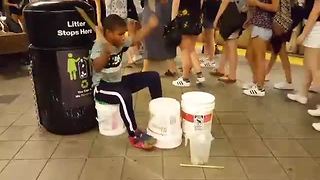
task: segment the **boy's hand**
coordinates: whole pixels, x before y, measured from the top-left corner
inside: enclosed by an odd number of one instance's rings
[[[154,15],[151,15],[148,22],[148,26],[152,29],[158,26],[159,22],[158,18]]]

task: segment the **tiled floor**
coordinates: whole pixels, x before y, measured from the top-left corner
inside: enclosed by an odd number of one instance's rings
[[[203,87],[193,87],[182,89],[171,86],[172,78],[162,78],[163,87],[165,96],[180,99],[182,92],[197,90],[205,91],[214,94],[216,98],[215,119],[212,127],[212,131],[215,137],[210,154],[209,164],[224,166],[222,170],[180,167],[179,163],[190,163],[190,155],[188,147],[181,146],[171,150],[158,150],[151,152],[146,152],[135,149],[129,145],[125,134],[117,137],[105,137],[99,134],[97,129],[79,135],[65,136],[55,135],[38,126],[33,97],[32,87],[29,76],[20,71],[4,72],[0,76],[0,180],[121,180],[168,180],[185,179],[232,180],[320,180],[320,133],[312,129],[311,122],[319,122],[319,119],[311,117],[306,112],[307,108],[313,108],[319,100],[318,95],[312,94],[310,102],[305,106],[289,101],[285,98],[286,92],[275,90],[271,87],[273,83],[283,79],[282,69],[278,63],[271,74],[271,82],[267,83],[267,96],[262,98],[253,98],[242,95],[240,87],[242,82],[250,80],[250,71],[245,61],[240,61],[238,74],[239,82],[234,85],[226,85],[219,82],[205,71],[207,81]],[[135,111],[140,126],[146,127],[149,117],[146,111],[150,99],[146,90],[135,94]],[[293,73],[296,87],[302,83],[302,67],[293,66]],[[133,68],[128,71],[136,71],[140,68]]]

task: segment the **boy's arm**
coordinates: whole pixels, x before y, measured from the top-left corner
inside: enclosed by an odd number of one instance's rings
[[[101,53],[100,56],[93,59],[93,67],[95,71],[96,72],[100,72],[107,64],[109,60],[110,56],[110,54],[108,53]]]
[[[248,0],[248,4],[251,6],[254,6],[267,11],[272,12],[277,12],[279,8],[280,4],[279,5],[280,1],[281,0],[272,0],[272,3],[271,4],[267,3],[260,2],[259,0]]]
[[[136,33],[136,35],[132,37],[132,43],[136,43],[144,39],[147,35],[151,33],[152,30],[156,27],[157,27],[159,22],[157,17],[155,15],[151,15],[149,19],[148,24]]]

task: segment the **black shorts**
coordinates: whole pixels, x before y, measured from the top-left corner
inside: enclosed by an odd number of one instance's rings
[[[206,29],[212,29],[213,27],[213,23],[217,14],[221,3],[220,0],[206,0],[203,5],[203,27]]]

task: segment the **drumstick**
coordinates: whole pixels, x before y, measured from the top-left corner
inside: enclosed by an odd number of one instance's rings
[[[76,7],[75,7],[78,12],[81,16],[93,30],[96,31],[95,25],[96,26],[87,14],[82,8]]]
[[[99,27],[102,27],[101,16],[101,4],[100,0],[95,0],[96,10],[97,15],[96,13],[97,17],[97,23]]]
[[[182,164],[181,162],[180,166],[183,167],[189,167],[204,168],[219,169],[224,169],[224,166],[217,166],[203,165],[198,165],[186,164]]]

